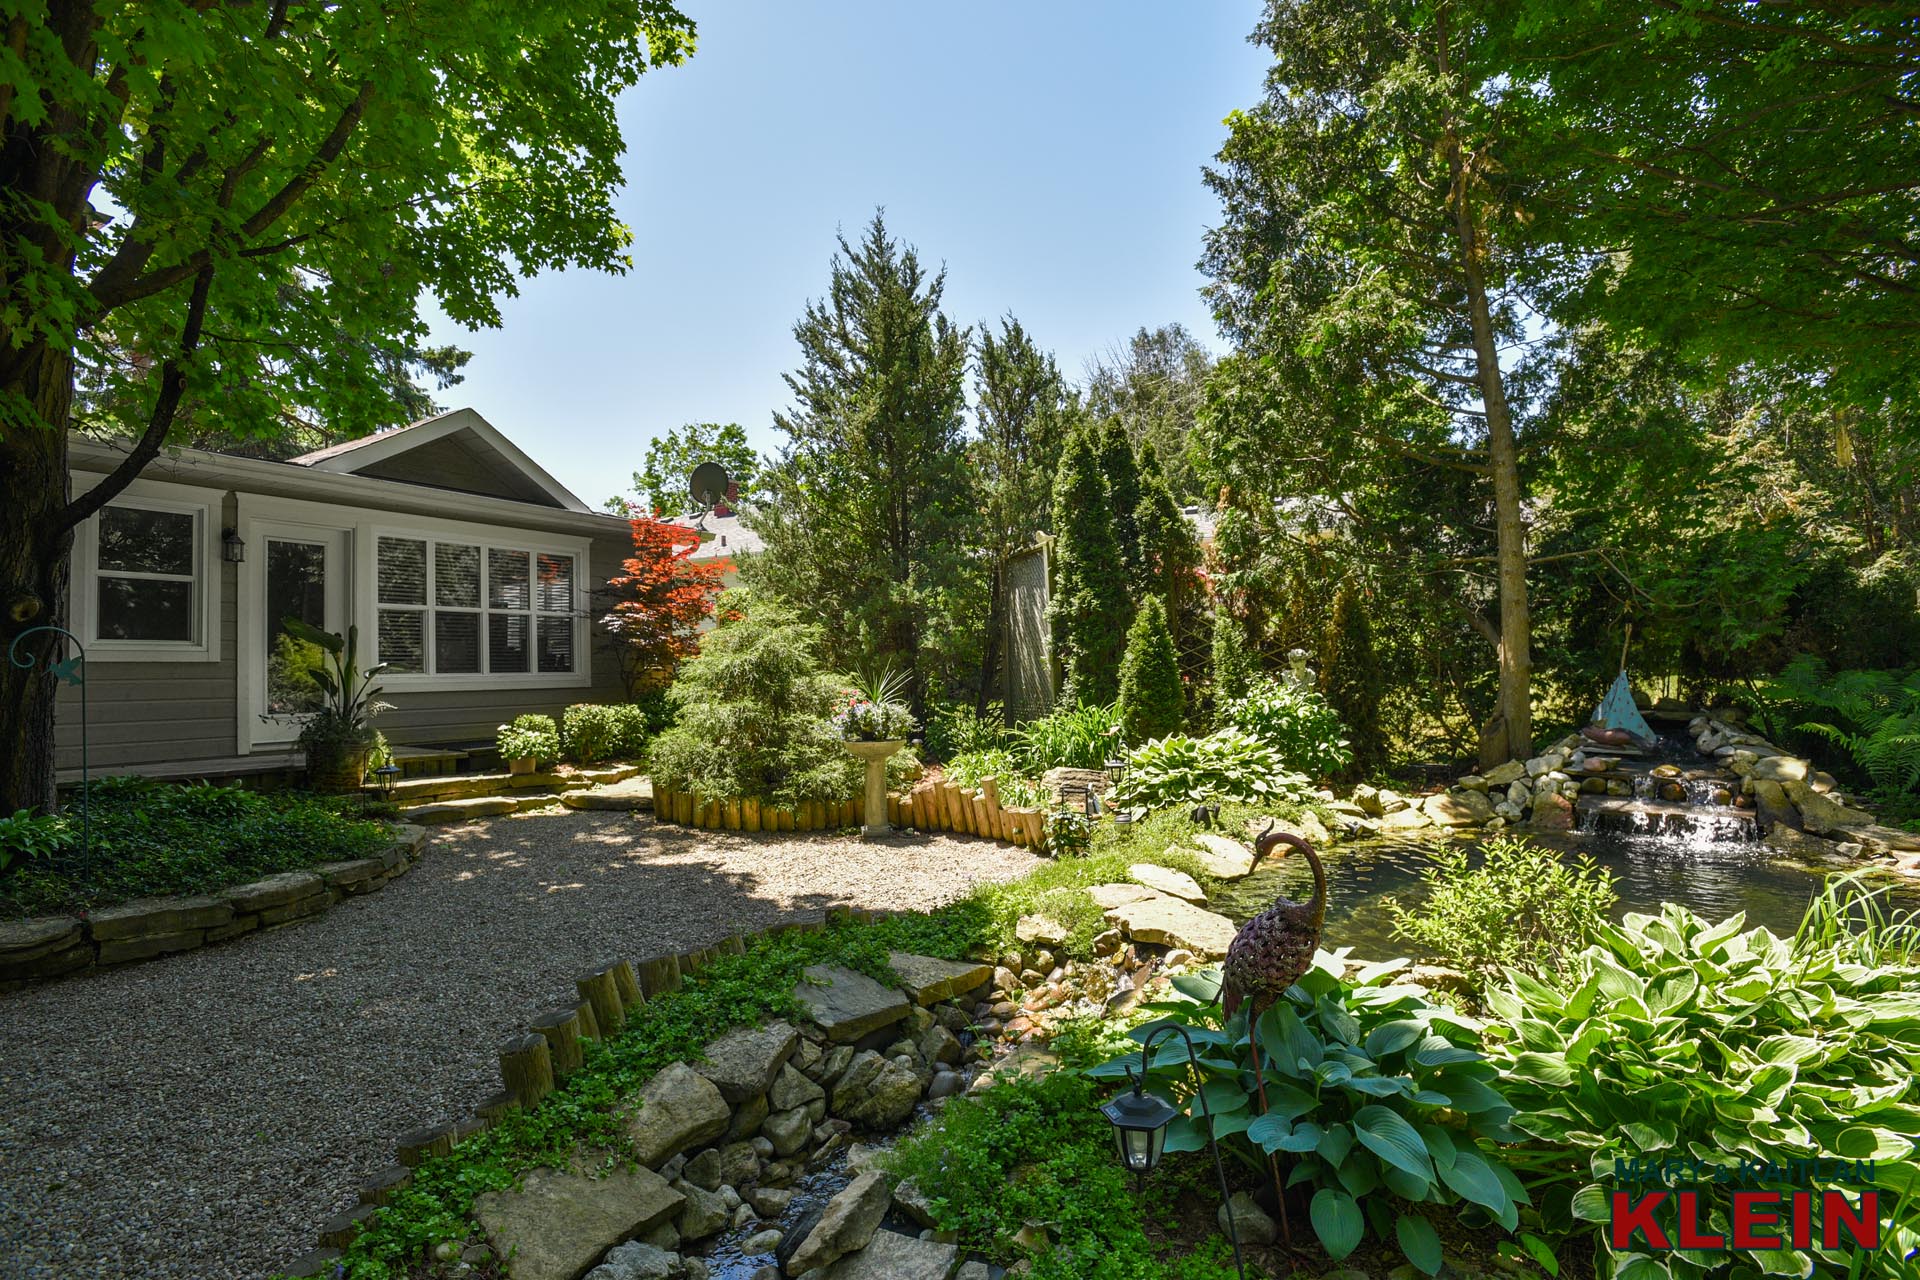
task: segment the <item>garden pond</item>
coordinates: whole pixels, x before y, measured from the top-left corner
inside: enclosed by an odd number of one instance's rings
[[[1537,843],[1557,848],[1569,862],[1583,853],[1614,878],[1616,920],[1627,912],[1658,913],[1663,902],[1675,902],[1712,921],[1744,910],[1749,926],[1763,926],[1782,936],[1793,936],[1810,900],[1820,892],[1825,877],[1869,865],[1839,854],[1817,863],[1752,840],[1713,840],[1674,836],[1575,834],[1528,834]],[[1422,877],[1431,846],[1415,840],[1374,838],[1340,843],[1324,854],[1329,900],[1324,937],[1328,946],[1349,946],[1363,958],[1410,954],[1410,944],[1392,937],[1393,920],[1382,903],[1388,896],[1411,908],[1427,897]],[[1303,901],[1312,893],[1311,875],[1303,860],[1296,858],[1265,863],[1254,875],[1218,888],[1211,907],[1240,923],[1267,907],[1277,894]],[[1920,884],[1891,872],[1873,882],[1890,889],[1881,902],[1890,911],[1920,910]]]

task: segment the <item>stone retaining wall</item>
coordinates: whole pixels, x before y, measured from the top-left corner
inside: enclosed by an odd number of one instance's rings
[[[207,894],[142,899],[78,916],[62,915],[0,922],[0,992],[91,969],[129,963],[191,950],[318,915],[344,898],[373,892],[406,871],[417,858],[426,833],[418,826],[395,826],[395,840],[377,857],[315,865]]]
[[[747,1253],[776,1253],[792,1274],[861,1275],[839,1261],[880,1245],[866,1261],[896,1267],[895,1252],[915,1250],[876,1228],[894,1192],[860,1176],[812,1222],[788,1213],[799,1181],[844,1156],[860,1158],[856,1135],[892,1132],[920,1107],[963,1092],[990,1051],[985,1041],[969,1048],[961,1039],[986,1008],[968,997],[991,983],[994,965],[892,953],[896,987],[839,966],[810,966],[793,993],[807,1015],[798,1027],[782,1021],[731,1030],[707,1045],[699,1061],[668,1064],[641,1087],[621,1121],[640,1165],[600,1177],[597,1152],[567,1170],[534,1169],[514,1189],[480,1195],[473,1209],[481,1234],[437,1246],[437,1260],[479,1265],[500,1259],[510,1280],[623,1280],[630,1275],[704,1278],[706,1265],[689,1248],[731,1229]],[[471,1115],[400,1136],[394,1164],[361,1188],[358,1205],[321,1226],[319,1248],[293,1264],[293,1277],[323,1275],[381,1205],[412,1179],[413,1169],[521,1110],[536,1107],[582,1063],[582,1040],[616,1035],[649,999],[672,991],[722,955],[744,953],[748,937],[735,936],[707,949],[602,965],[576,979],[575,991],[499,1047],[504,1089],[479,1102]],[[752,936],[823,928],[825,920],[779,924]],[[830,915],[870,922],[889,913],[859,910]],[[952,1244],[934,1244],[947,1270],[958,1262]],[[911,1215],[914,1206],[910,1187],[899,1203]]]

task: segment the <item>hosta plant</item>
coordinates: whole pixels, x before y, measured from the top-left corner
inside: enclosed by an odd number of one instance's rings
[[[1425,988],[1392,981],[1408,960],[1368,965],[1344,980],[1347,950],[1317,953],[1312,967],[1256,1024],[1267,1110],[1261,1111],[1245,1012],[1223,1021],[1217,1002],[1218,972],[1177,975],[1172,983],[1181,998],[1145,1006],[1162,1017],[1129,1033],[1140,1042],[1168,1020],[1183,1024],[1199,1049],[1201,1080],[1195,1081],[1177,1035],[1158,1044],[1146,1084],[1182,1110],[1166,1136],[1167,1151],[1197,1151],[1205,1145],[1200,1097],[1202,1093],[1223,1151],[1262,1175],[1277,1155],[1288,1187],[1303,1186],[1312,1232],[1335,1261],[1349,1256],[1371,1232],[1429,1275],[1440,1272],[1444,1250],[1431,1218],[1465,1216],[1515,1230],[1528,1195],[1491,1144],[1516,1136],[1506,1127],[1513,1110],[1498,1088],[1495,1069],[1477,1049],[1480,1022],[1429,1000]],[[1097,1079],[1120,1079],[1140,1065],[1138,1051],[1088,1070]]]
[[[1696,1159],[1715,1165],[1816,1158],[1875,1161],[1889,1232],[1897,1198],[1907,1197],[1920,1114],[1913,1070],[1920,1064],[1920,976],[1909,938],[1862,938],[1858,902],[1829,894],[1794,940],[1745,926],[1741,914],[1714,925],[1670,903],[1659,916],[1629,914],[1621,926],[1601,926],[1597,943],[1572,958],[1564,976],[1550,983],[1513,972],[1506,990],[1491,992],[1493,1057],[1504,1071],[1516,1129],[1568,1150],[1560,1186],[1543,1205],[1595,1223],[1605,1222],[1618,1161]],[[1870,1255],[1823,1249],[1719,1252],[1614,1250],[1596,1228],[1598,1275],[1646,1280],[1714,1275],[1892,1275],[1913,1237]],[[1728,1232],[1725,1197],[1709,1194],[1707,1234]],[[1822,927],[1851,918],[1857,929]]]
[[[1173,735],[1148,742],[1127,754],[1125,770],[1110,799],[1115,806],[1140,811],[1207,803],[1234,802],[1258,805],[1275,800],[1305,798],[1312,790],[1310,778],[1289,771],[1277,751],[1255,737],[1235,729],[1223,729],[1203,738]]]
[[[1257,738],[1274,748],[1288,765],[1316,776],[1332,775],[1344,769],[1352,760],[1352,750],[1338,713],[1320,694],[1294,681],[1261,677],[1250,682],[1243,696],[1224,700],[1216,713],[1220,726],[1236,728]]]

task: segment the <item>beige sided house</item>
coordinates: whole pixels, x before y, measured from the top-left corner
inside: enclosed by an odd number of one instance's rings
[[[225,777],[298,768],[298,715],[316,696],[281,621],[290,615],[337,633],[358,625],[363,662],[385,662],[384,699],[395,706],[376,723],[402,754],[458,759],[465,749],[489,744],[500,723],[525,711],[556,714],[570,702],[625,700],[616,660],[594,637],[595,593],[618,572],[632,545],[625,520],[591,510],[476,412],[462,409],[280,463],[187,449],[165,454],[75,535],[71,627],[85,642],[93,773],[132,772],[164,777]],[[80,690],[62,686],[58,711],[58,768],[62,783],[77,779],[80,763]],[[74,490],[84,492],[118,464],[122,449],[77,441],[70,450]]]

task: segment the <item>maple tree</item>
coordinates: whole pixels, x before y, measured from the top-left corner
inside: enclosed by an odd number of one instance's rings
[[[680,661],[698,651],[700,625],[714,616],[725,574],[734,567],[727,559],[692,560],[702,541],[699,531],[644,516],[630,520],[635,554],[623,561],[621,574],[608,580],[608,593],[616,598],[600,624],[613,640],[629,699],[668,682]]]

